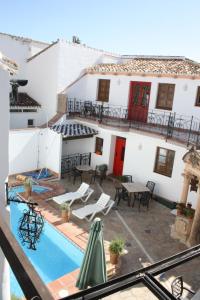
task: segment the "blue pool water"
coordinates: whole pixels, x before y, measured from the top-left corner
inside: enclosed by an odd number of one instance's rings
[[[34,179],[42,179],[51,177],[53,175],[47,170],[49,169],[43,169],[41,170],[35,171],[24,173],[25,176],[30,176]]]
[[[17,186],[15,187],[9,188],[8,194],[10,195],[8,196],[16,196],[17,193],[24,192],[24,186]],[[32,187],[32,191],[33,191],[39,194],[42,193],[46,192],[50,190],[50,188],[38,185],[33,185]]]
[[[41,235],[40,242],[36,246],[36,251],[28,249],[19,242],[20,245],[30,261],[42,279],[46,284],[57,279],[58,278],[80,267],[83,257],[83,252],[69,240],[61,234],[51,225],[45,221],[44,227],[43,231]],[[19,240],[18,235],[18,221],[22,214],[23,210],[27,208],[26,204],[22,204],[10,203],[11,219],[11,229],[17,240]],[[11,271],[11,293],[12,293],[21,298],[23,294],[14,276]],[[22,186],[12,188],[9,192],[13,195],[24,190]],[[35,192],[41,193],[45,191],[46,188],[39,186],[34,186]]]

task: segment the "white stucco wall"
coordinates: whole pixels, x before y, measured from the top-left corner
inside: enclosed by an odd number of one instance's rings
[[[153,137],[142,134],[134,133],[130,133],[127,135],[125,156],[123,172],[125,174],[130,174],[133,176],[133,180],[137,182],[138,181],[145,184],[149,180],[156,182],[155,190],[155,194],[156,194],[162,197],[176,202],[180,200],[182,185],[183,178],[181,175],[184,169],[184,164],[182,160],[183,155],[186,153],[187,149],[167,142],[162,138]],[[172,176],[168,177],[154,172],[154,167],[156,155],[157,147],[162,147],[171,150],[175,150],[175,155]]]
[[[89,67],[95,64],[104,63],[116,63],[119,61],[119,57],[116,55],[112,55],[104,51],[88,47],[81,44],[70,43],[65,41],[60,40],[59,43],[59,50],[58,73],[58,92],[60,92],[76,79],[83,73],[85,68]]]
[[[50,119],[55,115],[57,106],[57,91],[58,71],[57,67],[58,61],[58,54],[59,48],[57,43],[42,53],[27,63],[27,77],[29,81],[28,86],[27,84],[28,89],[28,93],[33,99],[37,99],[37,101],[41,104],[43,113],[43,122],[45,122],[47,118]]]
[[[81,79],[76,83],[69,88],[66,92],[69,98],[75,97],[78,99],[95,101],[97,97],[98,79],[111,79],[110,86],[109,104],[119,106],[128,106],[129,97],[130,81],[136,81],[151,82],[151,90],[150,97],[149,110],[153,109],[159,112],[163,112],[165,110],[156,109],[156,103],[159,83],[171,83],[175,84],[175,89],[173,105],[172,111],[182,115],[191,116],[195,116],[196,118],[200,118],[200,107],[195,106],[196,97],[197,93],[197,87],[200,86],[200,80],[182,79],[158,77],[152,77],[130,76],[98,75],[95,74],[93,75],[88,74]],[[169,112],[167,109],[165,112]]]
[[[104,141],[103,146],[103,155],[98,155],[94,153],[94,143],[91,147],[92,156],[91,159],[91,164],[93,168],[97,165],[104,163],[108,164],[108,173],[113,173],[113,167],[116,136],[118,136],[126,138],[126,144],[124,161],[123,174],[132,175],[135,182],[140,182],[144,184],[149,180],[156,182],[155,190],[155,194],[172,201],[179,202],[182,190],[183,178],[181,175],[184,170],[184,165],[182,158],[187,151],[188,151],[186,147],[170,142],[171,141],[166,142],[164,138],[146,134],[137,131],[125,132],[120,132],[117,130],[101,128],[97,125],[84,121],[83,123],[98,130],[99,134],[96,136],[103,138]],[[157,147],[161,147],[176,151],[175,154],[172,176],[168,177],[154,172],[154,167]],[[194,192],[190,192],[188,196],[188,201],[192,202],[194,208],[196,206],[196,198],[197,194]],[[95,137],[93,141],[95,142]]]
[[[62,156],[78,153],[83,153],[94,152],[94,148],[95,138],[93,137],[89,138],[73,140],[63,140],[62,145]]]
[[[28,119],[33,119],[34,121],[34,126],[38,126],[41,125],[42,121],[43,121],[45,116],[43,112],[44,111],[39,110],[36,112],[16,112],[18,113],[11,112],[10,115],[10,129],[19,129],[28,128]]]
[[[11,59],[15,61],[19,66],[19,70],[17,74],[12,77],[16,78],[21,79],[26,79],[26,60],[29,54],[29,48],[27,43],[25,43],[21,40],[17,40],[9,36],[0,34],[0,49],[2,53],[7,56]]]
[[[28,58],[33,55],[45,48],[48,44],[42,43],[31,41],[33,42],[20,38],[0,33],[0,51],[11,59],[13,60],[19,65],[19,69],[17,74],[13,76],[14,78],[21,79],[26,79],[27,71],[26,73],[27,63],[27,58]],[[26,90],[26,87],[24,87],[23,90]]]
[[[32,128],[34,129],[16,130],[10,130],[9,139],[9,174],[14,174],[34,170],[39,168],[43,168],[47,167],[55,172],[60,174],[61,159],[62,143],[61,136],[49,129],[44,129]]]
[[[43,168],[46,167],[52,170],[60,175],[61,169],[61,165],[62,145],[62,136],[49,129],[44,129],[39,131],[39,168]]]
[[[31,41],[30,45],[29,46],[29,57],[33,56],[34,55],[42,50],[47,47],[48,47],[48,45],[50,44],[41,42],[35,41]]]
[[[38,138],[39,129],[26,129],[24,130],[10,130],[9,137],[9,174],[14,174],[27,171],[30,171],[38,168],[39,143]]]

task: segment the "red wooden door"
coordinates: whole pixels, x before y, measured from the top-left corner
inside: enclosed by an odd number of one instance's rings
[[[129,99],[128,116],[129,120],[133,120],[141,122],[147,122],[148,113],[148,109],[150,96],[151,82],[140,82],[132,81],[134,82],[130,82],[130,90]]]
[[[125,149],[126,139],[124,138],[118,137],[116,138],[115,151],[114,161],[113,170],[113,174],[117,176],[118,176],[122,175],[123,169],[124,159]]]

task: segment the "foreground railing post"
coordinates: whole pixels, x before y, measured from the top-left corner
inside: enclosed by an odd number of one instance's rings
[[[91,164],[91,151],[89,154],[89,167]]]
[[[199,142],[200,128],[200,123],[199,121],[198,132],[196,136],[196,148],[199,149]]]

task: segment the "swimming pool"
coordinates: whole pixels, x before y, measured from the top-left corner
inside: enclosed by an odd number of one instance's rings
[[[17,193],[20,193],[25,191],[24,188],[24,186],[14,186],[16,187],[9,188],[8,192],[8,196],[15,197]],[[32,185],[32,191],[38,193],[38,194],[46,192],[53,189],[51,189],[51,188],[38,185]]]
[[[83,257],[83,252],[74,244],[58,231],[51,225],[46,221],[45,222],[43,231],[41,235],[40,242],[36,245],[37,250],[35,251],[29,249],[25,246],[23,246],[19,240],[18,233],[18,221],[24,209],[27,207],[26,204],[17,204],[12,202],[10,203],[11,221],[11,227],[12,231],[26,255],[43,281],[47,284],[66,274],[71,272],[76,269],[80,267]],[[19,297],[24,296],[16,281],[13,274],[11,272],[11,293]],[[13,194],[12,196],[18,192],[23,192],[23,185],[18,187],[14,187],[8,192]],[[35,191],[42,193],[43,190],[41,186],[35,186]]]
[[[30,172],[23,173],[23,175],[27,176],[31,176],[34,179],[43,179],[48,178],[53,176],[51,172],[48,169],[44,168],[46,169],[42,169]]]

